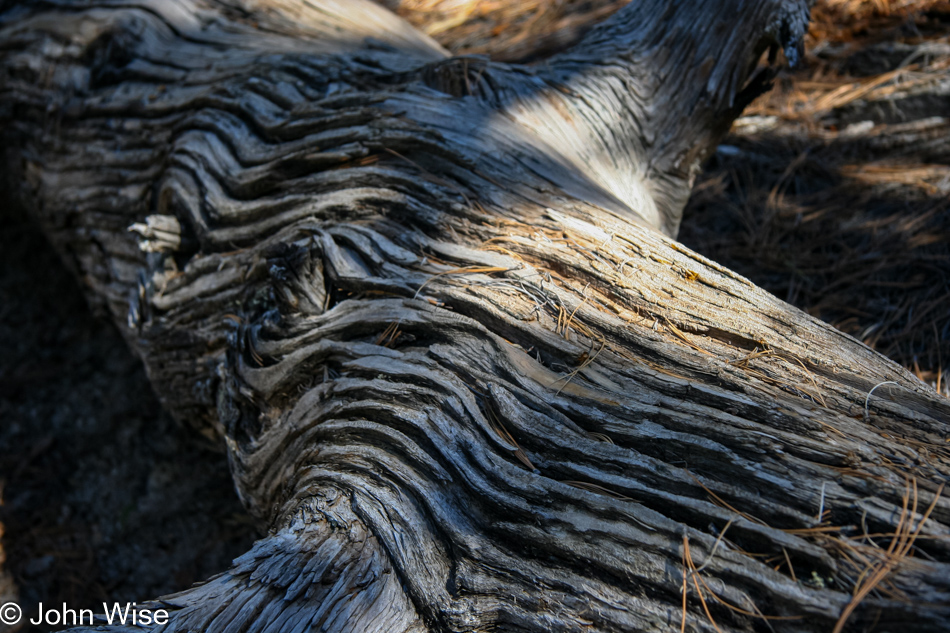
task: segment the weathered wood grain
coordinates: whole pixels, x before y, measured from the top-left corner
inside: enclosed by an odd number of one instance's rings
[[[271,535],[210,583],[164,600],[174,612],[168,630],[251,631],[668,631],[831,630],[876,569],[888,575],[847,620],[852,625],[943,631],[950,616],[950,502],[940,495],[950,472],[950,405],[900,367],[672,240],[698,164],[763,81],[751,75],[761,52],[780,45],[793,57],[808,19],[806,3],[793,0],[638,1],[545,66],[527,68],[445,56],[435,44],[369,3],[214,2],[210,0],[92,1],[16,4],[0,16],[0,120],[23,197],[100,306],[119,323],[170,412],[227,443],[238,493]]]

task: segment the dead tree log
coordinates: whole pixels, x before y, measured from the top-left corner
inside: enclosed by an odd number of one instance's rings
[[[269,534],[225,574],[163,601],[173,614],[166,631],[756,631],[898,630],[945,631],[950,617],[950,500],[940,494],[950,473],[950,405],[900,367],[672,240],[698,165],[745,103],[768,84],[755,65],[763,51],[782,47],[794,59],[807,21],[805,0],[638,0],[589,34],[578,47],[530,69],[446,56],[438,46],[380,8],[361,0],[84,0],[6,3],[0,22],[0,109],[7,162],[22,196],[99,305],[117,321],[170,412],[226,443],[238,492]]]

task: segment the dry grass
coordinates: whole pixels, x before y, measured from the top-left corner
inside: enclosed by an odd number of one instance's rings
[[[812,12],[812,23],[811,34],[816,40],[826,42],[852,42],[870,38],[887,38],[893,29],[899,28],[923,14],[950,10],[950,4],[945,0],[822,0],[817,3]]]
[[[932,87],[946,83],[950,74],[950,1],[823,0],[814,8],[806,68],[781,76],[775,89],[750,106],[698,183],[679,237],[689,246],[749,277],[752,281],[897,360],[946,395],[950,395],[942,370],[950,354],[950,155],[950,126],[947,97],[934,97]]]
[[[469,274],[473,275],[500,272],[507,272],[509,268],[499,267],[473,266],[455,268],[437,273],[425,281],[417,290],[413,298],[419,298],[424,288],[436,279],[443,276],[452,275],[464,275]]]
[[[897,523],[892,532],[870,534],[862,524],[863,532],[855,534],[856,526],[818,525],[814,527],[782,530],[783,532],[811,539],[830,551],[836,552],[842,564],[834,577],[836,585],[844,590],[850,587],[852,597],[842,611],[832,633],[840,633],[857,608],[870,596],[879,595],[895,600],[907,602],[911,600],[892,577],[903,566],[909,564],[917,550],[916,543],[921,540],[947,538],[922,536],[922,532],[943,493],[944,485],[939,485],[933,495],[932,501],[922,513],[918,513],[920,500],[917,479],[907,476],[902,497]],[[687,577],[692,580],[704,611],[714,625],[704,595],[710,596],[731,610],[764,619],[789,619],[748,612],[726,602],[713,592],[700,574],[712,559],[720,541],[728,543],[731,548],[748,556],[759,558],[764,556],[743,551],[723,537],[731,522],[717,538],[715,546],[704,564],[698,568],[693,563],[687,535],[683,537],[684,582],[683,587],[683,624],[686,618]],[[696,483],[706,492],[713,503],[734,512],[737,516],[762,525],[767,525],[755,517],[734,508],[690,474]],[[767,565],[780,561],[774,568],[778,571],[785,565],[787,573],[795,582],[799,582],[787,550],[782,547],[782,555],[764,558]]]
[[[499,416],[495,412],[491,406],[486,406],[482,409],[485,413],[490,427],[504,442],[513,447],[512,453],[529,471],[538,472],[535,466],[514,437],[506,427]]]
[[[709,608],[706,598],[708,596],[730,611],[743,616],[769,621],[798,620],[802,616],[771,616],[763,614],[746,595],[746,597],[753,610],[747,610],[730,603],[718,595],[705,580],[701,572],[714,559],[717,549],[724,540],[723,536],[731,524],[731,520],[723,530],[703,564],[698,567],[693,559],[688,535],[683,535],[682,550],[683,571],[681,632],[685,630],[687,615],[687,599],[690,580],[694,588],[694,594],[699,600],[704,613],[716,631],[722,632]],[[792,575],[794,580],[794,571]]]
[[[382,4],[398,13],[454,53],[485,54],[502,61],[526,61],[546,56],[576,42],[591,25],[604,19],[629,2],[624,0],[377,0]]]
[[[907,559],[926,522],[934,509],[942,493],[944,486],[940,486],[932,502],[914,527],[914,519],[917,514],[918,502],[917,480],[911,479],[907,483],[903,497],[900,517],[895,533],[885,536],[891,540],[885,551],[876,546],[858,546],[840,538],[838,544],[848,548],[864,562],[865,566],[854,584],[853,597],[840,616],[832,633],[841,633],[848,619],[860,603],[864,600],[876,589],[883,584],[886,578],[902,563]],[[891,595],[897,594],[898,599],[903,598],[896,587],[889,587]]]

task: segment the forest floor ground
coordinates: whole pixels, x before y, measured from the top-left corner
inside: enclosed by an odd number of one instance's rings
[[[950,3],[946,0],[821,0],[815,8],[804,66],[780,73],[774,90],[752,104],[708,163],[687,209],[680,237],[691,248],[743,274],[761,286],[888,355],[949,396],[943,369],[950,360]],[[14,598],[29,611],[38,604],[100,609],[103,602],[132,601],[176,591],[227,568],[231,559],[247,550],[256,534],[234,494],[225,457],[162,413],[140,365],[112,326],[91,314],[77,286],[36,227],[16,207],[2,203],[0,213],[0,503],[0,604]],[[589,26],[627,3],[623,0],[379,0],[418,24],[454,52],[484,54],[510,61],[534,61],[577,40]]]

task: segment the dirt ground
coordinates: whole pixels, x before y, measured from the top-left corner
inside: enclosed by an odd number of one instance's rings
[[[213,451],[161,411],[142,368],[112,325],[91,315],[77,285],[43,237],[17,210],[4,205],[0,217],[0,430],[0,524],[5,562],[7,596],[0,578],[0,604],[17,597],[28,618],[39,602],[101,611],[102,602],[133,601],[170,593],[228,568],[231,560],[246,551],[256,536],[234,493],[224,455]]]
[[[779,75],[775,90],[753,104],[709,162],[688,208],[680,238],[690,247],[734,269],[784,299],[850,333],[917,372],[918,376],[950,396],[942,370],[950,355],[950,58],[950,2],[929,0],[825,0],[817,5],[805,67]],[[112,326],[91,315],[75,283],[40,234],[17,209],[0,204],[0,564],[0,604],[16,594],[21,605],[58,604],[99,609],[103,601],[141,600],[180,589],[226,568],[232,558],[244,552],[256,536],[232,490],[225,458],[161,413],[143,371]],[[490,53],[499,59],[530,60],[579,38],[589,24],[625,4],[625,0],[384,0],[457,52]]]

